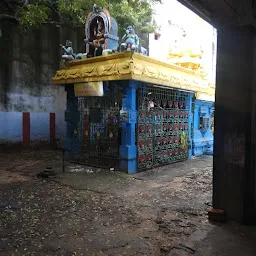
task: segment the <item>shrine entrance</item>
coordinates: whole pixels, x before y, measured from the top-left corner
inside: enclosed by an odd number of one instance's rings
[[[120,111],[122,104],[122,91],[119,85],[112,86],[104,84],[104,97],[78,97],[78,110],[80,115],[78,125],[78,136],[80,148],[76,155],[72,157],[71,161],[81,164],[103,168],[112,168],[119,169],[119,147],[121,143],[120,128]]]
[[[169,164],[174,162],[186,160],[188,158],[191,136],[191,127],[192,121],[191,119],[192,93],[178,90],[146,85],[138,89],[137,94],[138,119],[137,134],[138,156],[138,169],[141,170]]]
[[[192,157],[192,137],[193,107],[192,100],[195,94],[194,87],[189,85],[187,81],[194,81],[199,91],[208,83],[195,73],[186,73],[186,79],[181,75],[175,76],[177,70],[171,65],[159,63],[156,69],[154,60],[136,53],[125,52],[106,56],[102,56],[94,60],[84,60],[80,62],[76,70],[72,65],[69,73],[62,73],[67,71],[59,71],[54,79],[58,83],[69,81],[70,85],[66,85],[67,99],[66,121],[67,125],[67,138],[65,142],[66,158],[81,164],[106,168],[115,168],[133,174],[139,171],[173,163],[179,161],[184,161]],[[91,72],[84,74],[88,80],[103,80],[103,93],[96,97],[88,93],[84,88],[93,88],[91,82],[80,83],[83,78],[68,78],[75,71],[79,77],[86,71],[95,69],[101,77],[91,78]],[[105,60],[115,62],[112,64],[106,64]],[[81,68],[80,63],[86,66],[86,69]],[[155,73],[149,72],[149,65]],[[85,65],[91,65],[91,69]],[[109,75],[113,71],[113,75]]]

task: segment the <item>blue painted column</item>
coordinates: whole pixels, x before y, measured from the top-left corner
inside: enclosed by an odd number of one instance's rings
[[[65,115],[66,127],[67,127],[66,131],[67,131],[65,143],[64,147],[65,151],[65,156],[66,158],[70,158],[75,156],[79,154],[80,148],[79,132],[78,125],[79,121],[78,100],[74,93],[74,86],[69,84],[66,88],[67,94],[67,107]]]
[[[199,130],[199,124],[200,120],[199,111],[199,104],[198,106],[197,102],[195,102],[194,109],[194,125],[193,129],[195,133],[196,130]]]
[[[206,118],[209,120],[207,121],[209,122],[205,122],[204,126],[204,130],[202,131],[206,145],[205,147],[204,154],[214,155],[213,154],[213,133],[211,129],[211,113],[212,103],[210,102],[204,102],[204,106],[205,105],[207,109],[207,113]],[[208,126],[207,124],[208,123]]]
[[[194,106],[194,125],[193,130],[192,147],[192,153],[194,156],[198,156],[203,154],[203,146],[204,146],[202,133],[201,133],[199,125],[200,121],[200,101],[196,100],[195,99]]]
[[[189,105],[188,103],[189,109],[189,118],[188,123],[189,121],[188,126],[188,140],[189,144],[188,153],[188,158],[191,159],[192,155],[192,138],[193,140],[191,132],[193,120],[192,103],[193,94],[191,93],[189,96]]]
[[[126,96],[123,100],[123,104],[122,108],[123,112],[127,114],[127,118],[122,124],[121,144],[120,149],[120,159],[121,157],[120,165],[120,169],[130,174],[137,173],[137,147],[135,143],[136,133],[137,112],[136,107],[136,91],[137,85],[135,81],[129,79],[129,83],[125,91]]]

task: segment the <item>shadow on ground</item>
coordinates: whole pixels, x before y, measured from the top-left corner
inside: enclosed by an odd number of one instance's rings
[[[256,255],[256,227],[242,226],[236,223],[227,223],[222,225],[218,224],[213,225],[208,223],[203,225],[188,238],[175,248],[174,248],[169,252],[168,256],[189,256],[191,255],[200,256],[252,256]]]

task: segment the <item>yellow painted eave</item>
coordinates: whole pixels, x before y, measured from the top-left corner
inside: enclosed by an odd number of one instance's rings
[[[126,80],[131,79],[143,82],[186,90],[204,93],[213,96],[215,92],[214,87],[210,86],[208,82],[204,80],[202,74],[195,71],[171,64],[159,61],[150,57],[141,54],[129,52],[125,52],[121,53],[117,53],[109,55],[80,60],[76,60],[66,63],[66,69],[58,70],[52,80],[52,84],[71,84],[84,82],[101,81]]]

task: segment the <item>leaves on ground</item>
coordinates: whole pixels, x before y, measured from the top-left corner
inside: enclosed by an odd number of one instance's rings
[[[211,197],[211,169],[199,168],[180,177],[169,178],[168,172],[163,174],[168,176],[165,180],[156,175],[155,180],[139,180],[128,177],[129,183],[126,179],[118,190],[110,190],[116,181],[111,178],[111,185],[108,193],[80,189],[60,183],[35,178],[36,172],[45,164],[47,157],[53,166],[58,166],[60,161],[57,151],[53,153],[41,152],[40,156],[35,154],[17,157],[12,163],[12,167],[16,164],[26,164],[27,160],[37,160],[37,165],[23,169],[12,171],[15,178],[10,178],[7,183],[2,183],[0,187],[1,198],[0,205],[0,255],[86,255],[90,256],[97,255],[134,255],[164,255],[194,231],[200,223],[206,221],[206,212],[207,206],[204,202],[209,202]],[[8,158],[0,158],[1,167],[0,174],[2,180],[11,173],[5,169],[9,164]],[[24,177],[24,169],[26,179],[20,179],[16,177]],[[95,180],[100,174],[95,173]],[[118,174],[111,174],[116,176],[119,180]]]

